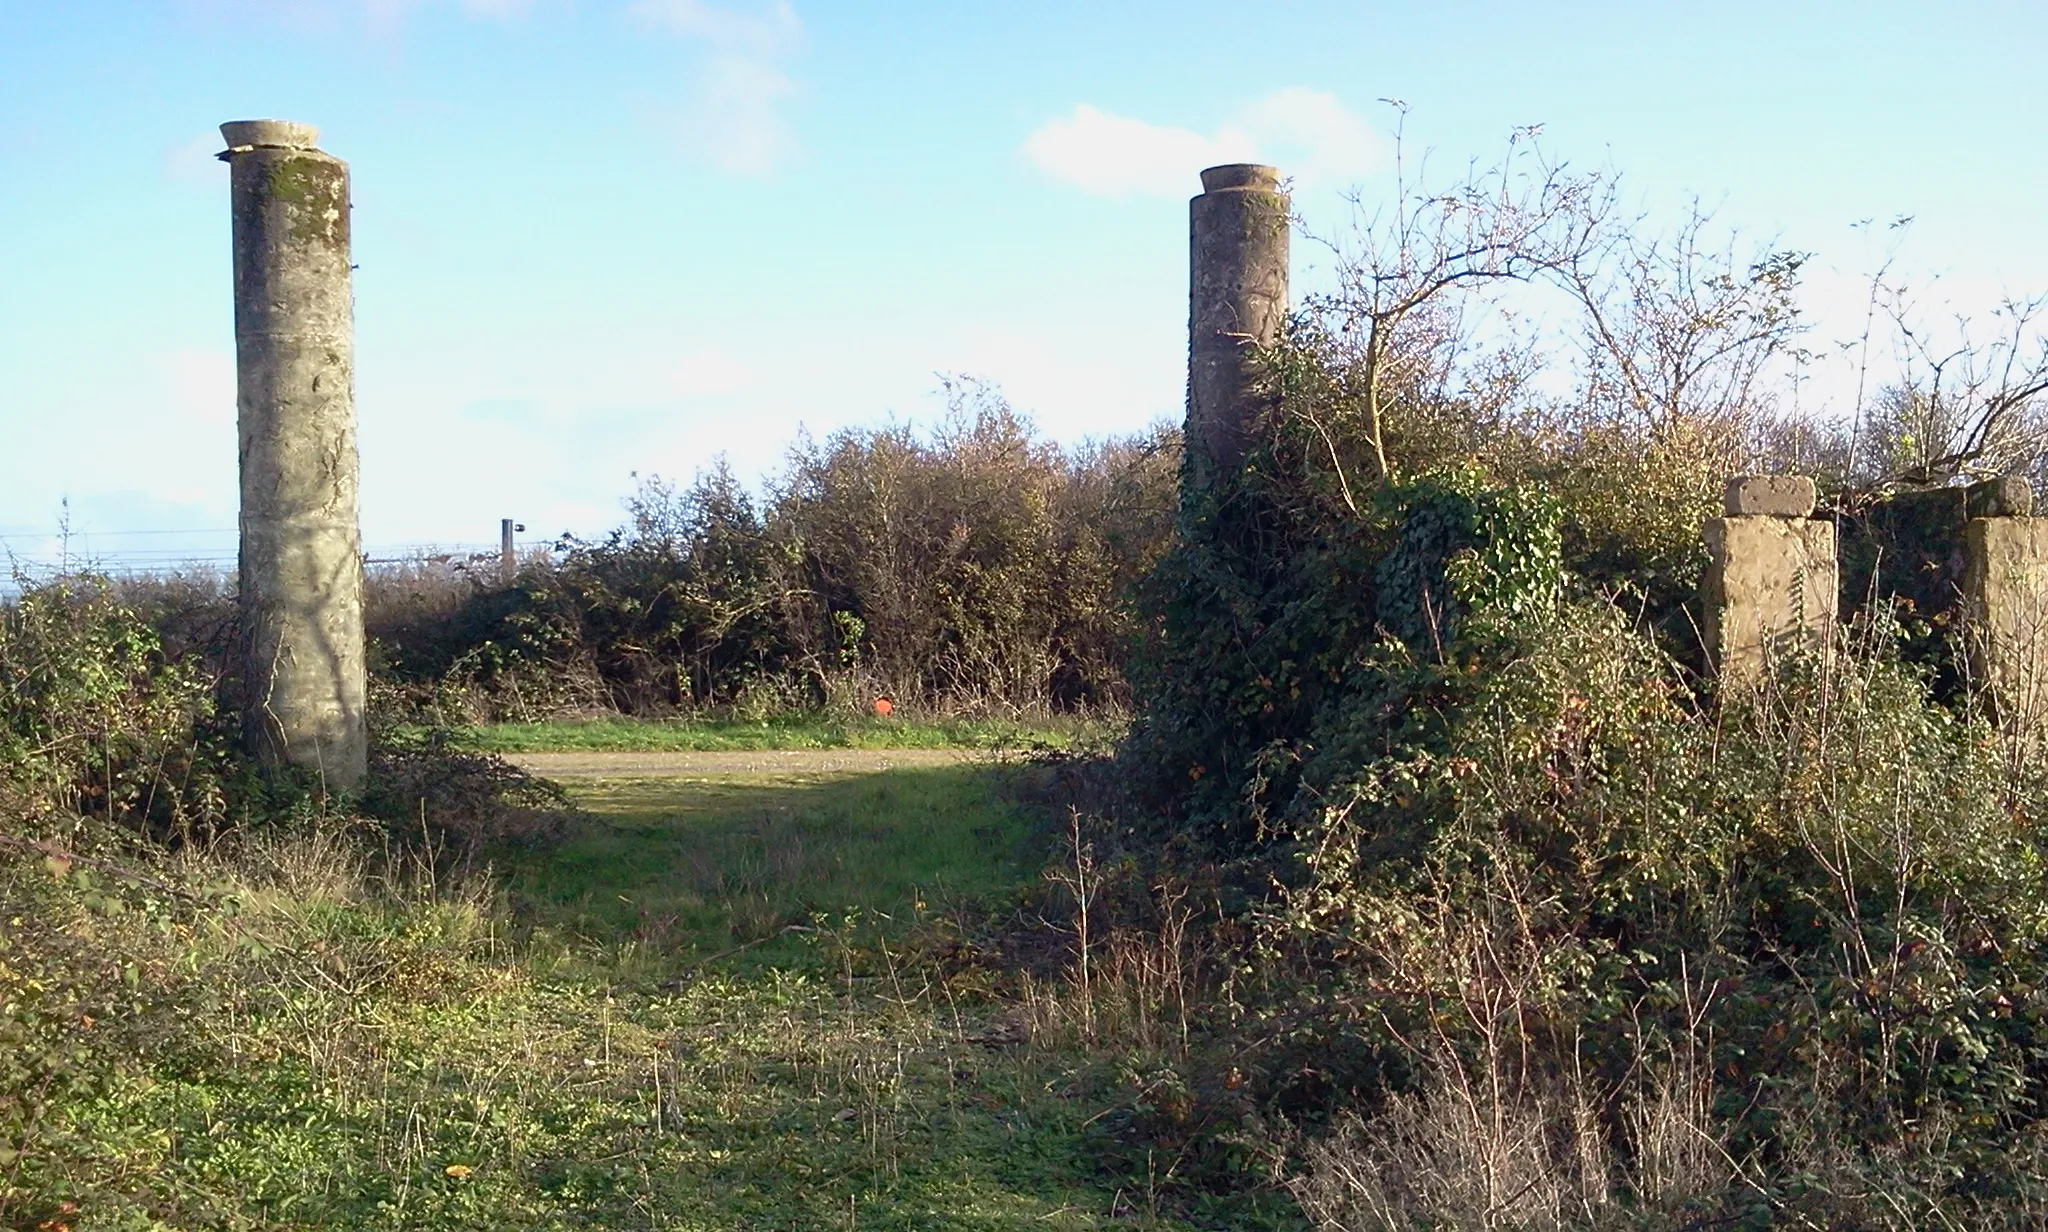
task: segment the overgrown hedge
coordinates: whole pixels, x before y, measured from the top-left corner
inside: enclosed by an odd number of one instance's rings
[[[1292,1143],[1295,1193],[1324,1228],[2040,1227],[2048,1207],[2048,857],[2034,820],[2048,812],[2048,765],[2012,753],[2026,733],[1998,729],[1927,651],[1928,628],[1888,603],[1862,604],[1835,652],[1792,663],[1759,695],[1718,696],[1697,646],[1698,525],[1716,511],[1720,478],[1772,460],[1677,430],[1630,434],[1619,411],[1458,417],[1459,400],[1409,388],[1391,402],[1394,474],[1365,483],[1334,358],[1300,330],[1267,363],[1275,394],[1241,467],[1183,504],[1179,537],[1147,585],[1147,637],[1132,667],[1138,717],[1111,776],[1126,791],[1112,825],[1146,883],[1210,898],[1212,942],[1226,949],[1201,1045],[1148,1083],[1189,1093],[1172,1118],[1134,1122],[1133,1142],[1173,1142],[1191,1175],[1241,1184],[1245,1143]]]
[[[793,451],[786,472],[758,498],[721,466],[685,488],[650,479],[629,502],[629,523],[600,540],[564,540],[557,561],[524,569],[515,587],[472,586],[451,605],[373,601],[370,621],[390,699],[451,718],[534,717],[565,711],[761,714],[891,698],[898,704],[934,711],[1120,710],[1129,703],[1121,668],[1133,630],[1133,592],[1171,536],[1178,439],[1170,430],[1068,450],[1043,441],[991,389],[957,385],[951,416],[929,436],[903,426],[847,431]]]

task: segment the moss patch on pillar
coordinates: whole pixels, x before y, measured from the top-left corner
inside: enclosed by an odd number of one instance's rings
[[[346,169],[342,164],[319,156],[291,155],[271,159],[265,169],[265,194],[268,199],[292,210],[292,236],[299,241],[345,245],[349,239],[349,213]]]

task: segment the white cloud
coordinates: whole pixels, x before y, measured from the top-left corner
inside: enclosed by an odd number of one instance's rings
[[[1362,117],[1346,108],[1333,93],[1297,87],[1284,89],[1254,103],[1245,112],[1241,123],[1257,136],[1283,171],[1301,182],[1321,184],[1348,184],[1349,180],[1377,169],[1385,163],[1388,146]]]
[[[1361,117],[1346,108],[1334,94],[1299,87],[1284,89],[1253,102],[1211,134],[1108,113],[1089,104],[1079,104],[1067,115],[1047,122],[1027,136],[1022,150],[1033,163],[1054,177],[1092,194],[1120,198],[1136,195],[1187,196],[1200,189],[1196,173],[1206,167],[1233,162],[1262,161],[1278,165],[1285,174],[1303,183],[1339,184],[1376,169],[1384,162],[1386,144]]]
[[[225,182],[224,169],[215,157],[224,144],[216,129],[167,146],[163,152],[163,171],[165,178],[175,183],[202,187],[216,190]]]
[[[159,352],[149,357],[152,373],[160,388],[169,393],[172,407],[192,422],[204,425],[233,424],[236,415],[237,399],[235,360],[233,354],[225,349],[182,347]]]
[[[427,7],[436,0],[346,0],[360,5],[368,15],[372,25],[380,29],[394,29],[415,9]],[[532,8],[532,0],[457,0],[456,7],[465,15],[503,21],[522,17]]]
[[[1196,171],[1203,167],[1258,158],[1257,142],[1243,129],[1228,126],[1212,136],[1112,114],[1082,103],[1068,116],[1047,122],[1027,137],[1023,150],[1034,163],[1052,175],[1094,194],[1123,198],[1133,195],[1185,195]]]
[[[772,171],[795,146],[794,136],[779,107],[797,91],[783,65],[801,43],[802,25],[788,0],[779,0],[753,11],[715,7],[700,0],[639,0],[630,11],[636,19],[701,47],[694,91],[669,123],[684,149],[709,159],[721,170],[738,175],[762,175]]]

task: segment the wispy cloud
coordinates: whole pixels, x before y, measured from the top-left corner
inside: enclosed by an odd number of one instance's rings
[[[533,0],[453,0],[454,6],[466,15],[502,20],[524,16],[533,7]],[[445,4],[450,0],[352,0],[366,10],[374,22],[396,24],[415,9],[430,7],[438,3]]]
[[[216,190],[226,181],[216,157],[223,143],[217,131],[206,131],[167,146],[162,150],[162,167],[165,178],[173,183]]]
[[[747,10],[717,7],[700,0],[638,0],[630,10],[635,19],[696,45],[701,51],[691,95],[670,122],[680,145],[733,175],[763,175],[773,170],[795,147],[795,137],[781,111],[781,104],[797,92],[785,66],[802,41],[802,24],[787,0]]]
[[[523,16],[534,7],[534,0],[182,0],[186,8],[207,19],[235,21],[272,20],[312,30],[330,30],[354,21],[363,21],[380,34],[396,31],[414,11],[431,7],[451,7],[469,16],[505,21]]]
[[[1121,198],[1136,195],[1186,196],[1199,189],[1196,173],[1204,167],[1232,162],[1261,161],[1277,164],[1284,173],[1304,183],[1338,184],[1373,171],[1385,161],[1386,142],[1332,93],[1296,87],[1282,90],[1255,101],[1210,133],[1117,115],[1086,104],[1041,125],[1026,138],[1022,150],[1033,163],[1052,176],[1092,194]]]

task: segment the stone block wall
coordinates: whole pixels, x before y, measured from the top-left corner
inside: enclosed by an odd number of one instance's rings
[[[1874,601],[1928,619],[1948,656],[2009,729],[2048,735],[2048,518],[2032,517],[2033,495],[2024,479],[2009,476],[1965,486],[1896,493],[1855,515],[1840,559],[1834,522],[1815,519],[1815,484],[1802,476],[1750,476],[1728,481],[1724,516],[1705,525],[1710,562],[1703,588],[1707,647],[1724,693],[1758,685],[1784,657],[1804,647],[1828,652],[1841,607]]]

